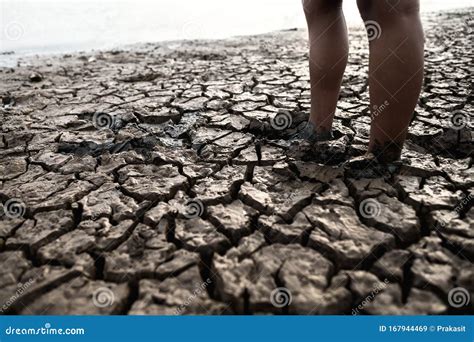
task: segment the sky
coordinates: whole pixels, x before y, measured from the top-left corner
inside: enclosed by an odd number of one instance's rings
[[[60,0],[0,0],[0,52],[13,51],[17,54],[47,53],[109,48],[132,43],[201,38],[224,38],[232,36],[263,33],[287,28],[304,27],[305,23],[300,0],[241,0],[235,1],[219,0]],[[474,0],[421,0],[422,12],[451,8],[473,6]],[[349,25],[360,25],[361,23],[354,0],[344,0],[344,7],[346,18]]]

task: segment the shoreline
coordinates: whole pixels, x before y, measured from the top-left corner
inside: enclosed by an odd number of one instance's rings
[[[46,52],[30,51],[21,52],[13,51],[0,51],[0,68],[4,68],[13,67],[22,62],[27,63],[34,59],[40,59],[43,57],[58,57],[61,55],[84,55],[104,52],[116,50],[123,50],[139,48],[148,45],[165,45],[178,44],[187,42],[204,41],[214,41],[218,42],[224,40],[229,40],[248,37],[268,36],[282,32],[298,30],[307,32],[305,27],[297,27],[295,28],[287,28],[258,34],[230,36],[225,38],[207,39],[179,39],[163,40],[144,42],[139,42],[128,44],[120,44],[107,47],[76,49],[56,49],[48,48]],[[453,14],[462,14],[474,10],[474,6],[469,7],[463,7],[446,10],[438,10],[426,12],[422,12],[422,21],[426,17],[432,16],[440,13]],[[360,29],[362,26],[362,18],[360,24],[352,24],[348,29]]]

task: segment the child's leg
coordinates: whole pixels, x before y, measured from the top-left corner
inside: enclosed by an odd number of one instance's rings
[[[347,62],[348,46],[347,31],[342,10],[342,0],[303,0],[303,4],[309,31],[310,55],[311,103],[311,109],[310,122],[315,126],[318,133],[330,132],[339,94],[342,78]]]
[[[371,137],[369,144],[369,151],[375,154],[379,160],[387,162],[393,161],[399,158],[407,132],[421,89],[423,77],[423,53],[424,39],[422,27],[419,15],[419,0],[399,0],[395,1],[375,0],[358,0],[358,4],[361,15],[368,29],[370,42],[369,84],[372,115]]]

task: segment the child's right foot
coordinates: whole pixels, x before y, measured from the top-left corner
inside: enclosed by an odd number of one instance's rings
[[[402,149],[403,143],[391,142],[387,142],[383,144],[376,142],[369,150],[375,157],[380,163],[392,163],[400,160]]]

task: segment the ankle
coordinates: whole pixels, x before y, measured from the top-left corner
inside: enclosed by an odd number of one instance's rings
[[[315,135],[319,141],[329,140],[333,139],[333,136],[332,129],[330,128],[315,124],[312,120],[308,120],[308,125],[312,128],[315,133]]]
[[[368,149],[368,153],[373,154],[378,161],[385,164],[394,162],[400,159],[403,145],[403,142],[387,141],[382,143],[378,142],[373,143]]]
[[[332,134],[332,130],[331,128],[323,127],[319,127],[317,126],[315,130],[317,134],[322,136],[326,135],[330,135]]]

